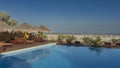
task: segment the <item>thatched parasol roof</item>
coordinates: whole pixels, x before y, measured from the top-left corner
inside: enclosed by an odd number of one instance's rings
[[[40,26],[35,26],[35,30],[36,29],[41,32],[50,32],[51,30],[43,25],[38,25]]]
[[[0,32],[5,31],[12,31],[12,27],[7,24],[4,22],[0,21]]]
[[[26,23],[22,23],[22,24],[14,26],[14,29],[12,30],[17,31],[30,32],[28,33],[33,32],[34,32],[34,28],[30,25]]]

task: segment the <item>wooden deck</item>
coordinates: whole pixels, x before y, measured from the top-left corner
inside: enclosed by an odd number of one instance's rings
[[[5,52],[11,51],[15,50],[22,49],[30,47],[39,46],[45,44],[49,43],[48,42],[38,43],[40,42],[35,42],[33,43],[21,44],[14,44],[11,46],[0,46],[0,53]]]

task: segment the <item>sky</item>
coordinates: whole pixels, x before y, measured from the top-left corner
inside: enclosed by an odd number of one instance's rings
[[[41,25],[41,24],[46,26],[52,30],[52,32],[57,33],[120,33],[120,0],[0,0],[0,11],[4,11],[10,14],[11,17],[16,19],[20,23],[26,22],[31,25],[33,26],[37,25]]]

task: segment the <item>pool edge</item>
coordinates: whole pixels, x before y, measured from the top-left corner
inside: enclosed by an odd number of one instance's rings
[[[6,54],[14,53],[21,52],[33,49],[40,48],[52,45],[56,45],[56,43],[48,43],[50,44],[46,44],[38,46],[30,47],[22,49],[15,50],[7,52],[0,53],[2,55],[8,55]]]

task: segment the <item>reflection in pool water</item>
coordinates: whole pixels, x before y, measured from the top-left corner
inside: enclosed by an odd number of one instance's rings
[[[90,47],[88,47],[89,50],[96,53],[96,55],[100,55],[104,49],[102,48]]]
[[[32,68],[30,64],[31,63],[29,63],[24,60],[20,59],[16,57],[11,56],[9,57],[2,58],[1,56],[0,61],[0,68]]]
[[[46,57],[50,54],[50,51],[47,49],[41,49],[37,50],[25,53],[17,55],[14,57],[18,57],[18,58],[26,60],[28,62],[32,62],[38,59],[42,59]],[[23,57],[24,57],[24,58],[23,59]]]
[[[120,58],[119,60],[120,54],[120,50],[118,49],[108,49],[102,48],[86,47],[79,47],[69,46],[71,47],[65,46],[59,46],[55,45],[57,46],[48,47],[40,49],[38,49],[36,50],[23,53],[10,56],[6,56],[0,55],[0,68],[120,68]]]
[[[50,51],[49,51],[46,49],[40,49],[38,50],[37,50],[29,52],[16,55],[12,56],[5,56],[5,57],[1,55],[0,56],[0,68],[32,68],[30,63],[35,61],[39,59],[39,60],[45,58],[48,54],[49,56]]]

